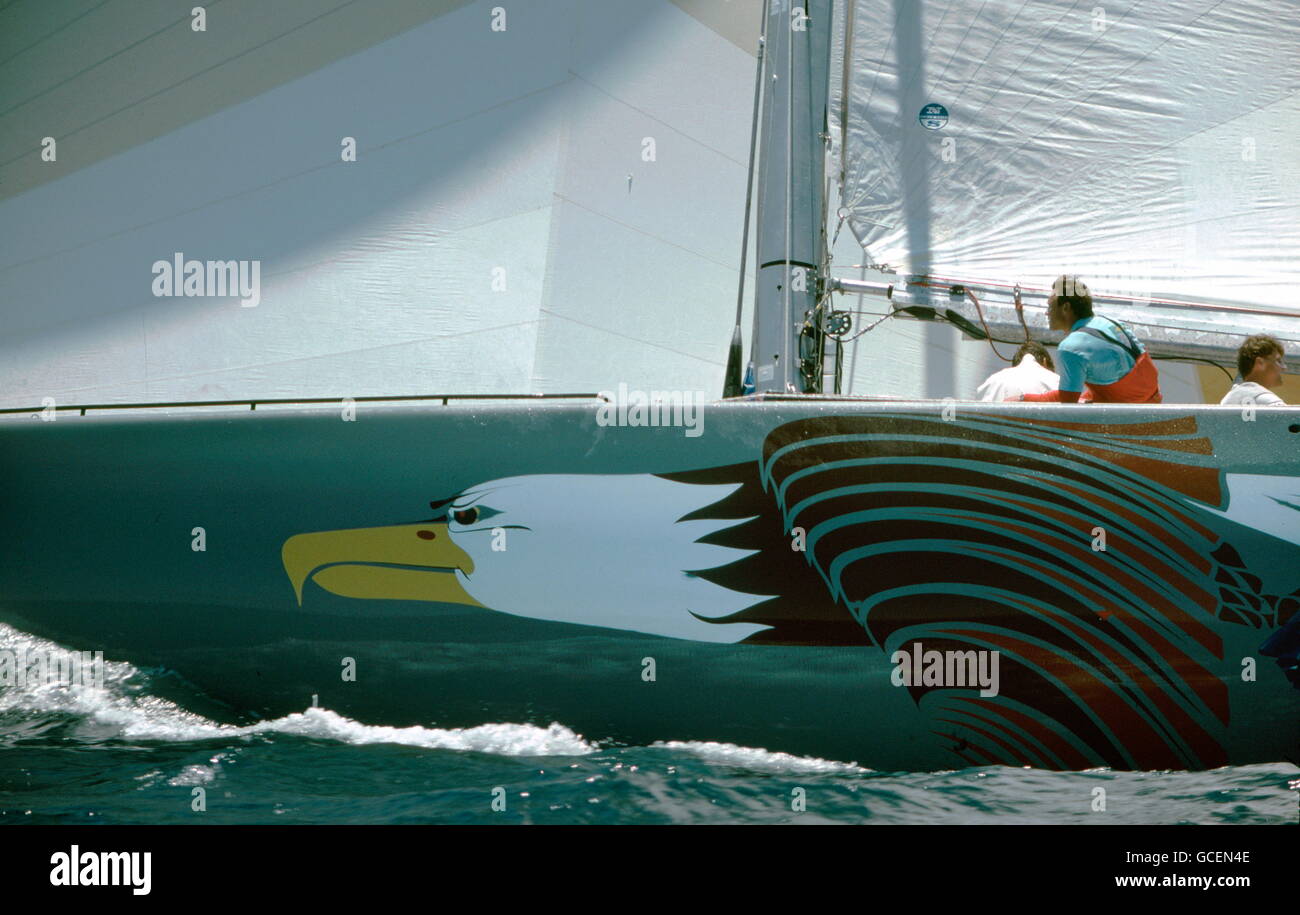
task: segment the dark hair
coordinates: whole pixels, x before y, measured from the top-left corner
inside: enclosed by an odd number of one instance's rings
[[[1013,364],[1018,365],[1024,355],[1031,354],[1037,362],[1048,370],[1054,370],[1054,363],[1046,347],[1040,343],[1033,341],[1027,341],[1020,345],[1013,358]]]
[[[1237,354],[1237,364],[1239,373],[1243,381],[1253,369],[1257,357],[1267,357],[1275,352],[1280,356],[1284,356],[1284,351],[1280,342],[1273,337],[1265,334],[1257,334],[1247,338],[1240,347]]]
[[[1075,319],[1088,318],[1093,317],[1093,301],[1089,289],[1085,283],[1076,276],[1068,275],[1062,275],[1053,283],[1052,292],[1060,303],[1070,305]]]
[[[1062,301],[1071,305],[1074,315],[1076,319],[1092,317],[1094,313],[1092,299],[1090,295],[1079,297],[1072,296],[1068,297],[1062,297]]]

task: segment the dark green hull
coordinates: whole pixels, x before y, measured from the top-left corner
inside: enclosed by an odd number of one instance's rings
[[[561,722],[594,741],[714,740],[859,762],[875,769],[935,769],[994,763],[1051,767],[1189,768],[1300,759],[1300,690],[1292,683],[1300,588],[1300,514],[1283,496],[1300,491],[1300,409],[1265,411],[1249,422],[1236,410],[1207,407],[1087,407],[839,401],[826,399],[705,404],[701,431],[600,424],[591,403],[358,406],[354,422],[334,408],[9,418],[0,421],[1,619],[68,647],[174,671],[238,720],[286,714],[313,702],[371,724],[469,726],[496,721]],[[998,651],[1003,679],[997,696],[951,682],[896,685],[894,651]]]

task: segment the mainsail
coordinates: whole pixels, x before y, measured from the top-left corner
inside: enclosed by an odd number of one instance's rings
[[[852,0],[836,29],[847,32],[832,82],[832,117],[842,198],[841,215],[866,252],[867,261],[894,277],[894,305],[939,304],[977,325],[979,315],[952,285],[978,290],[994,337],[1024,337],[1009,302],[1016,283],[1025,287],[1027,305],[1061,272],[1083,275],[1107,312],[1130,323],[1156,354],[1208,357],[1226,363],[1244,336],[1267,331],[1290,347],[1300,342],[1300,99],[1300,7],[1252,0],[1169,0],[1100,4],[1075,1]],[[1052,339],[1040,312],[1029,311],[1035,338]]]

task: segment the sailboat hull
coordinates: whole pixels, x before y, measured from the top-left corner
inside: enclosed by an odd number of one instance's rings
[[[314,702],[371,724],[457,727],[500,721],[562,722],[593,741],[713,740],[847,760],[884,770],[930,770],[983,764],[1186,769],[1300,758],[1300,687],[1295,668],[1300,625],[1300,412],[1173,405],[1098,407],[774,399],[701,405],[649,427],[646,413],[583,403],[400,405],[246,411],[178,410],[0,421],[4,551],[0,558],[0,620],[73,649],[173,671],[237,722],[299,711]]]

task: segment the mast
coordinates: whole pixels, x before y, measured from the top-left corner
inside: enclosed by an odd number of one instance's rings
[[[767,37],[763,69],[758,212],[755,326],[751,354],[756,392],[816,392],[820,390],[821,319],[815,308],[819,299],[825,207],[823,196],[832,0],[767,0]]]

